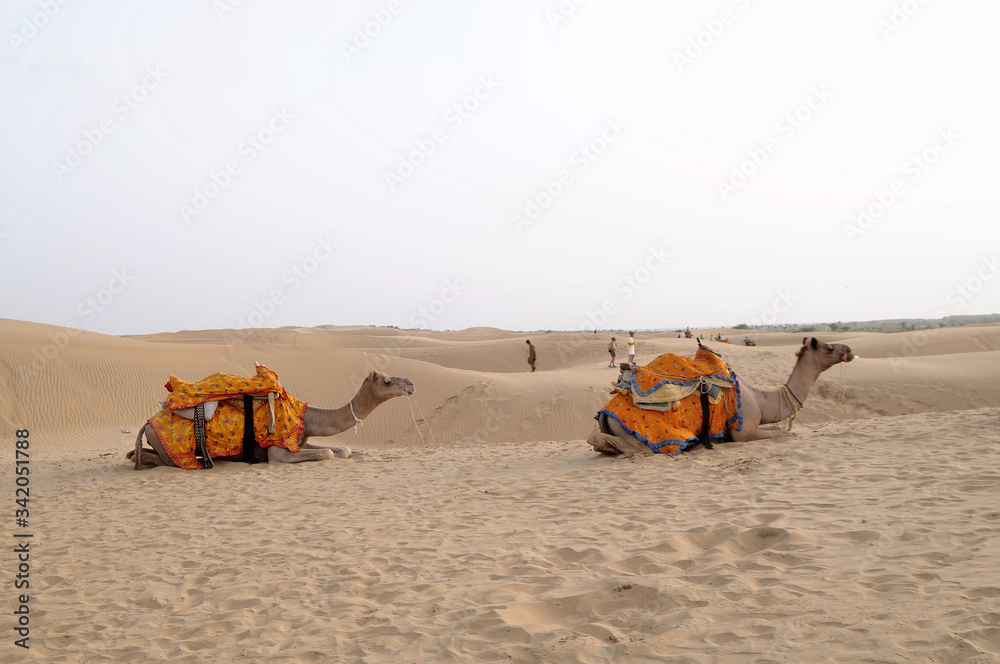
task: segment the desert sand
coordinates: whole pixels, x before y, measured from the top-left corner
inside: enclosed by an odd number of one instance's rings
[[[120,338],[19,321],[0,320],[0,495],[4,496],[0,662],[651,662],[998,662],[1000,651],[1000,325],[892,334],[818,332],[823,341],[848,343],[860,358],[822,374],[789,438],[695,449],[677,457],[599,457],[585,442],[618,370],[607,368],[609,334],[511,333],[486,327],[447,333],[359,327],[192,331]],[[255,360],[274,370],[290,393],[319,407],[341,407],[372,368],[412,379],[417,393],[382,404],[360,427],[325,440],[354,448],[354,458],[289,465],[223,463],[206,472],[154,467],[137,473],[124,457],[143,422],[157,411],[169,374],[195,381],[216,371],[252,376]],[[756,348],[707,342],[751,384],[775,389],[788,377],[803,335],[755,332]],[[25,526],[15,524],[15,431],[30,430],[30,515]],[[665,333],[636,336],[639,364],[663,352],[694,353],[696,343]],[[14,535],[30,533],[30,588],[14,590],[19,566]],[[21,593],[29,594],[29,651],[14,645]],[[527,370],[525,338],[538,348],[538,372]]]

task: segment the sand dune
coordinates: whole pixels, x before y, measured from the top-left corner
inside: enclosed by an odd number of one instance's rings
[[[0,419],[5,431],[31,429],[31,661],[597,662],[1000,661],[1000,512],[995,505],[1000,472],[1000,326],[949,328],[927,333],[821,335],[851,345],[861,358],[821,375],[791,439],[719,446],[674,457],[613,459],[596,456],[584,441],[618,371],[607,368],[607,334],[511,333],[487,327],[444,333],[353,326],[240,331],[207,330],[122,338],[4,319],[0,324]],[[282,466],[222,464],[207,472],[160,468],[134,472],[124,457],[140,424],[157,410],[169,373],[194,381],[217,370],[250,376],[255,360],[272,368],[290,393],[324,408],[345,404],[372,368],[413,379],[417,394],[381,405],[362,426],[331,439],[357,450],[351,459]],[[711,344],[751,384],[774,388],[786,380],[802,335],[754,333],[760,346]],[[662,352],[694,353],[695,342],[662,334],[637,336],[640,363]],[[26,661],[8,630],[0,662]],[[3,565],[6,606],[14,608],[13,562]],[[539,350],[538,372],[529,374],[524,341],[528,337]],[[4,494],[14,496],[13,459],[1,476]]]

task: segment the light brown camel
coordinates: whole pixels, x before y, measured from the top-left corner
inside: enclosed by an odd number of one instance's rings
[[[299,451],[292,451],[276,446],[266,447],[268,463],[292,463],[350,457],[352,453],[349,447],[325,447],[308,442],[308,437],[335,435],[355,426],[367,417],[377,406],[394,397],[412,395],[415,390],[412,382],[406,378],[389,376],[379,371],[372,371],[366,378],[358,392],[346,405],[336,409],[325,409],[307,406],[303,419],[304,430],[299,442]],[[147,422],[140,430],[136,442],[136,449],[128,452],[125,457],[134,461],[136,471],[145,466],[175,466],[168,455],[151,425]],[[142,448],[143,434],[154,449]],[[136,453],[140,453],[140,460],[135,459]]]
[[[789,431],[774,428],[760,429],[760,425],[780,422],[795,414],[803,405],[820,374],[831,367],[842,362],[850,362],[854,357],[850,347],[843,344],[828,344],[813,338],[804,338],[802,347],[796,354],[798,359],[788,380],[783,387],[775,390],[764,390],[740,381],[740,392],[742,423],[740,431],[726,430],[726,441],[740,442],[789,436]],[[599,420],[600,431],[591,435],[587,441],[597,452],[608,455],[656,454],[648,444],[637,438],[622,427],[615,419],[602,414]],[[788,396],[783,394],[787,388]]]

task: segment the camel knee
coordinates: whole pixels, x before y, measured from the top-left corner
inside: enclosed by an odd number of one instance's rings
[[[140,470],[144,467],[153,467],[165,465],[160,457],[155,451],[142,448],[137,454],[135,450],[131,450],[126,453],[125,458],[134,462],[134,469]]]
[[[616,438],[604,433],[594,433],[586,441],[592,446],[596,452],[603,454],[612,456],[621,454],[621,450],[611,443],[609,439]]]
[[[126,458],[133,461],[135,470],[140,470],[144,467],[167,466],[174,466],[152,427],[149,423],[145,423],[140,429],[136,439],[135,448],[126,454]],[[152,449],[143,448],[143,435]]]
[[[329,448],[318,448],[300,449],[296,451],[292,451],[276,446],[269,446],[267,450],[268,463],[295,463],[311,461],[318,461],[329,460],[335,458],[336,454],[334,450]]]

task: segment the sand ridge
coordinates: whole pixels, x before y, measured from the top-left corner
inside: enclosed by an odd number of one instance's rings
[[[913,333],[820,335],[852,346],[861,359],[822,375],[790,440],[722,445],[672,458],[613,459],[596,456],[584,441],[616,371],[607,367],[607,334],[511,333],[485,328],[446,333],[354,327],[247,331],[197,331],[122,338],[80,332],[60,347],[62,328],[0,320],[0,418],[6,431],[31,428],[33,496],[32,661],[65,661],[565,662],[628,661],[730,662],[879,661],[989,662],[1000,659],[1000,518],[995,499],[1000,480],[1000,326],[947,329],[923,339]],[[400,398],[383,405],[360,427],[329,440],[356,448],[353,459],[283,466],[224,464],[204,473],[165,468],[134,472],[124,457],[141,422],[154,413],[168,373],[194,380],[217,370],[250,375],[255,359],[275,370],[290,393],[322,406],[341,406],[372,367],[414,380],[416,403]],[[774,388],[788,376],[801,335],[758,335],[759,347],[712,344],[746,381]],[[694,352],[693,342],[668,334],[637,336],[639,362],[660,352]],[[538,348],[539,372],[527,373],[525,338]],[[4,642],[0,662],[23,661],[23,652]],[[13,472],[0,473],[4,495],[13,495]]]

